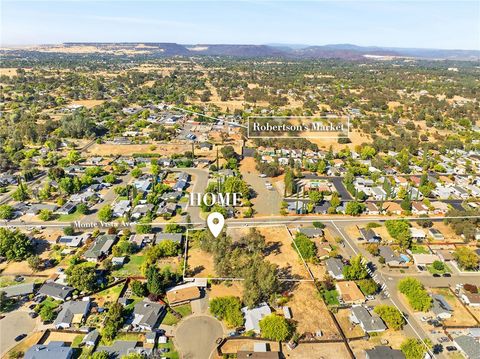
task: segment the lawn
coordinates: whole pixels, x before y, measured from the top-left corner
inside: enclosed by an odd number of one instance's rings
[[[113,272],[112,274],[117,277],[122,277],[135,276],[142,275],[141,271],[142,263],[143,265],[145,259],[144,255],[140,254],[136,255],[133,255],[129,257],[129,262],[124,265],[119,269]]]
[[[412,245],[411,250],[412,253],[415,254],[430,254],[428,247],[420,245]]]
[[[125,284],[126,283],[121,283],[112,287],[102,291],[95,294],[94,297],[98,300],[99,304],[103,306],[105,302],[113,302],[117,301],[123,288]]]
[[[324,291],[323,293],[323,297],[327,305],[339,305],[338,296],[339,295],[337,291],[335,290],[331,290],[327,291]]]
[[[174,310],[179,313],[182,317],[184,317],[191,314],[192,313],[191,306],[190,304],[185,304],[173,308],[173,311]],[[162,324],[169,325],[174,325],[178,323],[179,319],[172,314],[168,310],[166,314],[164,320],[163,318]]]
[[[75,221],[81,218],[81,217],[85,215],[77,211],[74,212],[69,214],[63,215],[57,216],[59,217],[55,220],[62,222],[70,222]]]
[[[175,359],[179,359],[179,355],[175,348],[171,339],[170,338],[166,344],[158,344],[158,348],[167,348],[170,350],[166,353],[162,353],[162,358]]]
[[[85,335],[81,334],[79,335],[77,335],[72,342],[71,347],[74,348],[79,348],[82,341]]]
[[[447,264],[444,263],[443,269],[439,270],[434,268],[433,264],[431,265],[427,265],[427,267],[428,271],[432,274],[439,274],[441,275],[445,273],[451,273],[451,269],[449,268]]]

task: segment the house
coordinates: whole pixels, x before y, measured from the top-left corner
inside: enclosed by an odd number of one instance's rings
[[[43,294],[53,298],[53,299],[65,301],[71,294],[74,290],[74,288],[69,286],[64,285],[53,282],[45,282],[40,288],[38,292],[39,294]]]
[[[52,204],[48,204],[38,203],[39,204],[34,204],[29,207],[25,214],[28,215],[37,215],[40,211],[44,210],[48,210],[54,212],[59,207],[57,206]]]
[[[70,247],[78,247],[80,246],[87,241],[91,234],[87,233],[82,233],[84,234],[67,236],[67,235],[60,236],[58,240],[57,241],[58,244],[63,245]]]
[[[169,289],[166,293],[167,299],[170,305],[170,306],[174,306],[188,303],[194,300],[201,298],[201,294],[200,289],[196,286],[190,283],[179,285]]]
[[[360,325],[363,330],[367,333],[377,333],[382,332],[386,330],[386,326],[384,322],[383,322],[381,318],[375,315],[372,316],[370,312],[364,307],[360,305],[354,305],[351,309],[350,319],[352,323]]]
[[[435,240],[444,240],[445,238],[443,234],[438,230],[434,228],[430,228],[428,232],[431,237]]]
[[[96,262],[102,259],[103,257],[108,256],[109,253],[116,240],[116,235],[106,235],[106,234],[97,238],[91,246],[83,255],[88,261],[92,262]]]
[[[153,210],[154,206],[153,204],[147,203],[145,204],[140,204],[134,207],[134,208],[131,213],[131,218],[135,219],[136,220],[146,215]]]
[[[67,215],[73,213],[76,207],[76,204],[72,202],[67,202],[55,212],[60,215]]]
[[[380,214],[380,210],[377,205],[373,202],[366,202],[366,214],[373,215],[378,215]]]
[[[412,254],[412,257],[416,266],[420,265],[425,266],[433,264],[433,262],[438,261],[441,259],[436,255],[434,254]]]
[[[383,258],[384,258],[386,264],[390,267],[405,267],[406,265],[404,258],[395,254],[395,253],[391,248],[390,246],[379,246],[379,255]]]
[[[149,191],[152,185],[152,179],[148,177],[145,177],[135,180],[133,184],[136,189],[141,192],[145,192]]]
[[[155,244],[158,244],[166,240],[172,241],[172,242],[176,243],[181,244],[181,243],[183,239],[183,234],[181,233],[164,233],[160,232],[155,235]]]
[[[376,234],[373,229],[369,228],[360,228],[359,231],[360,234],[363,239],[370,243],[378,243],[381,241],[381,237]]]
[[[413,201],[415,202],[412,202],[412,213],[418,215],[424,215],[428,214],[429,211],[427,206],[421,202],[417,201]]]
[[[330,258],[325,261],[326,265],[327,271],[330,276],[335,279],[340,280],[344,279],[343,272],[344,265],[342,261],[340,259],[336,258]]]
[[[336,288],[339,293],[340,297],[345,304],[360,304],[365,302],[365,298],[364,296],[354,281],[342,281],[335,284]]]
[[[400,215],[403,211],[403,210],[399,204],[395,202],[384,202],[383,205],[383,209],[382,207],[383,212],[385,212]]]
[[[438,319],[447,319],[451,317],[452,315],[453,310],[452,308],[447,302],[443,296],[438,294],[435,294],[431,296],[433,300],[432,302],[432,306],[431,311],[435,314]]]
[[[112,257],[111,262],[113,266],[123,266],[125,263],[126,257],[124,256],[120,256],[116,257]]]
[[[136,341],[115,341],[112,345],[108,346],[98,346],[95,352],[99,352],[106,351],[109,355],[109,357],[114,358],[121,358],[129,354],[139,354],[145,357],[151,354],[152,349],[143,347]]]
[[[156,214],[159,215],[163,215],[167,214],[168,215],[173,216],[177,208],[177,204],[175,203],[169,203],[161,202],[163,203],[159,204]]]
[[[3,287],[1,289],[2,292],[4,292],[6,297],[9,298],[15,298],[27,296],[33,293],[35,285],[32,281],[32,283],[22,283],[20,284]]]
[[[155,345],[157,340],[157,332],[155,331],[150,331],[145,334],[146,343]]]
[[[132,324],[133,326],[145,331],[151,331],[156,328],[166,311],[165,305],[147,300],[143,300],[135,305],[133,313],[134,317]]]
[[[201,143],[200,143],[199,147],[201,151],[207,152],[213,149],[213,145],[211,143],[207,142],[203,142]]]
[[[421,229],[413,227],[412,227],[408,230],[410,230],[410,234],[412,239],[415,241],[424,241],[426,237],[426,233]]]
[[[385,346],[378,346],[371,349],[369,349],[365,350],[365,358],[368,359],[405,359],[405,356],[401,350],[393,349],[391,347]]]
[[[471,293],[467,291],[462,291],[461,296],[462,301],[466,304],[473,307],[480,307],[480,293]]]
[[[298,228],[298,230],[299,233],[303,234],[309,238],[318,238],[323,236],[324,234],[323,230],[319,228],[311,227],[302,227]]]
[[[461,352],[465,355],[467,359],[476,359],[480,358],[480,342],[476,339],[470,336],[464,335],[454,338],[454,342]]]
[[[135,244],[138,249],[142,248],[148,243],[154,243],[155,239],[155,234],[141,234],[137,233],[130,236],[129,241],[134,244]]]
[[[65,329],[69,328],[74,324],[79,324],[83,322],[86,318],[90,309],[90,302],[87,298],[87,300],[77,301],[71,301],[65,302],[62,306],[62,308],[54,322],[55,329]]]
[[[121,217],[123,216],[131,209],[129,200],[121,200],[116,203],[115,204],[112,209],[113,211],[113,215],[117,217]]]
[[[25,359],[68,359],[73,358],[74,352],[72,348],[67,346],[65,342],[57,341],[51,341],[46,345],[40,344],[34,345],[28,349],[25,353],[23,357]]]
[[[383,188],[379,187],[372,187],[370,190],[371,196],[376,200],[384,200],[387,198],[387,194],[385,190]]]
[[[244,316],[245,322],[245,330],[246,332],[250,331],[254,331],[255,333],[260,334],[260,328],[259,323],[264,317],[269,315],[272,313],[270,307],[264,302],[255,308],[250,309],[247,307],[242,308],[241,310]]]
[[[82,343],[86,346],[90,347],[94,347],[97,344],[100,334],[98,330],[99,329],[95,329],[91,331],[83,338]]]

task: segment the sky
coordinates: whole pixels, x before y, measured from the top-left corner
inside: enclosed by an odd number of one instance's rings
[[[318,45],[347,43],[366,46],[408,47],[454,49],[480,49],[480,0],[464,1],[401,1],[387,0],[367,1],[232,1],[129,1],[125,0],[109,1],[43,1],[1,0],[0,41],[2,45],[51,44],[66,42],[174,42],[184,44],[266,44],[272,43]]]

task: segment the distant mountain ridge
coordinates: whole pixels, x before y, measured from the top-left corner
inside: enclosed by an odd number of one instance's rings
[[[480,61],[480,50],[456,50],[388,47],[370,46],[361,46],[350,44],[332,44],[317,46],[313,46],[297,44],[271,44],[267,45],[237,44],[197,44],[193,45],[161,42],[155,43],[145,42],[105,43],[69,42],[62,45],[67,48],[73,48],[84,46],[93,46],[110,50],[133,50],[159,56],[194,56],[198,55],[242,57],[274,57],[298,59],[319,59],[332,58],[352,60],[358,60],[367,57],[406,57],[422,59],[439,59]]]

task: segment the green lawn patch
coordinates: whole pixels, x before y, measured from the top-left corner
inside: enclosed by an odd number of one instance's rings
[[[180,305],[173,308],[173,309],[184,317],[191,314],[192,312],[191,306],[188,302],[188,304]]]
[[[170,338],[166,344],[158,344],[158,348],[168,348],[169,350],[170,351],[166,353],[162,353],[162,355],[160,356],[170,359],[179,359],[179,355],[177,351],[176,351],[172,340]]]
[[[339,305],[338,296],[339,295],[337,291],[333,289],[333,290],[324,291],[323,293],[323,297],[327,305]]]
[[[415,254],[430,254],[428,247],[420,245],[412,245],[411,250],[412,253]]]
[[[73,348],[79,348],[82,341],[85,335],[81,334],[82,335],[77,335],[73,340],[71,346]]]
[[[95,294],[95,297],[101,297],[106,301],[113,302],[117,301],[123,288],[125,284],[126,283],[121,283],[112,287],[102,291]]]
[[[443,268],[444,269],[436,269],[433,264],[431,265],[427,265],[427,270],[432,274],[439,274],[441,275],[445,273],[451,273],[451,269],[449,268],[447,264],[444,263]]]
[[[114,271],[112,274],[117,277],[124,277],[141,275],[141,269],[143,262],[144,264],[145,256],[141,254],[137,254],[139,255],[133,255],[129,257],[129,262],[124,265],[119,269]]]
[[[81,217],[85,215],[77,211],[74,212],[69,214],[63,215],[59,215],[57,219],[57,221],[62,222],[70,222],[75,221],[81,218]]]

